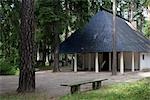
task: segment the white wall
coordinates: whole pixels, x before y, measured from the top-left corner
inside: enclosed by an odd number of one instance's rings
[[[150,69],[150,53],[141,53],[140,56],[140,70],[146,69]]]

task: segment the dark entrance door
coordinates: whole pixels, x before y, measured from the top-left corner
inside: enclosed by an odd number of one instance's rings
[[[102,68],[100,69],[103,71],[108,71],[109,69],[109,53],[103,53],[103,62],[105,62]]]

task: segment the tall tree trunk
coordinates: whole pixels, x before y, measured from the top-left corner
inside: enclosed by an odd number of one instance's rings
[[[70,16],[70,14],[69,1],[67,0],[65,0],[65,5],[67,16]],[[69,20],[67,20],[66,25],[66,30],[65,37],[65,41],[68,37],[69,28],[68,30],[69,24]],[[68,57],[66,53],[65,56],[65,66],[68,66]]]
[[[34,54],[35,56],[34,51],[34,0],[22,0],[22,3],[21,8],[22,6],[21,13],[21,29],[20,40],[21,38],[20,45],[20,49],[21,63],[20,70],[19,81],[19,85],[17,91],[20,92],[25,92],[34,91],[35,89],[35,74],[34,65],[35,61]]]
[[[112,35],[113,39],[113,62],[112,71],[112,75],[116,75],[117,73],[117,65],[116,52],[116,0],[113,0],[113,37]]]
[[[46,57],[46,37],[43,43],[42,50],[43,55],[42,58],[42,62],[45,67]]]
[[[68,57],[66,53],[65,56],[65,66],[68,66]],[[65,37],[65,41],[68,37],[68,29],[66,29]]]
[[[54,56],[54,63],[53,72],[58,72],[59,70],[59,34],[57,33],[55,33],[55,43]]]
[[[58,20],[53,22],[53,27],[54,39],[55,37],[54,42],[55,42],[54,45],[55,46],[54,49],[54,63],[53,72],[57,72],[60,71],[59,68],[59,35],[61,27],[62,23],[61,25],[61,20],[60,19]],[[59,15],[62,8],[61,4],[61,0],[53,0],[54,5],[55,5],[54,9],[56,10],[52,11],[58,16],[61,16]]]
[[[130,9],[130,22],[132,23],[133,22],[133,18],[134,14],[133,15],[134,9],[134,0],[131,0]]]

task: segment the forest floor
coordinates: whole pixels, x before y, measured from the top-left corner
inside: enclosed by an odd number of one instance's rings
[[[119,83],[126,82],[133,82],[142,79],[146,77],[150,77],[150,72],[124,72],[126,73],[122,75],[118,73],[116,76],[112,76],[111,73],[112,72],[102,72],[98,73],[90,72],[79,72],[75,73],[71,72],[65,72],[51,73],[53,72],[49,70],[47,71],[42,71],[36,72],[36,92],[34,93],[41,94],[41,97],[47,95],[49,99],[50,98],[54,98],[66,95],[66,94],[70,93],[70,91],[69,87],[66,87],[60,86],[60,84],[68,82],[73,82],[86,80],[95,79],[108,78],[108,80],[103,82],[102,86],[103,85],[106,85]],[[18,76],[0,76],[0,96],[3,95],[7,94],[9,95],[14,94],[14,95],[16,94],[16,90],[18,85]],[[85,90],[84,91],[92,89],[91,88],[91,84],[89,84],[81,86],[81,90]]]

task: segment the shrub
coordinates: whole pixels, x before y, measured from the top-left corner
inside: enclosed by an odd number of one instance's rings
[[[15,65],[10,63],[10,62],[3,59],[0,59],[0,75],[15,75],[16,74],[17,66],[15,66]]]

